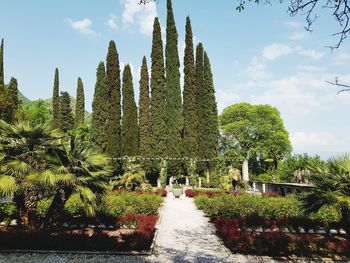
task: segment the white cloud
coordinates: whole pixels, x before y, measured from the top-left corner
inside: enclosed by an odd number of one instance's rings
[[[324,55],[324,53],[316,51],[311,49],[307,49],[307,50],[300,47],[297,47],[296,49],[298,53],[298,54],[303,55],[312,59],[319,59],[323,57]]]
[[[290,28],[297,28],[301,27],[301,24],[299,22],[293,21],[288,21],[284,23],[286,24],[285,25]]]
[[[305,39],[303,38],[307,37],[307,32],[295,32],[291,34],[288,37],[288,39],[293,40],[295,41]]]
[[[290,46],[282,44],[274,43],[272,44],[267,46],[263,48],[262,54],[263,58],[269,60],[274,60],[282,56],[290,54],[293,50]]]
[[[91,29],[92,23],[91,19],[85,18],[81,20],[77,20],[75,21],[69,18],[65,20],[65,21],[69,23],[72,29],[77,30],[81,33],[84,34],[94,36],[96,35],[96,32]]]
[[[290,133],[290,137],[294,151],[303,151],[307,150],[310,151],[343,152],[348,152],[350,148],[350,137],[344,138],[340,138],[335,136],[335,135],[328,132],[310,132],[299,131]]]
[[[334,57],[333,64],[337,66],[339,66],[344,65],[344,64],[349,62],[350,60],[350,53],[349,53],[345,51],[338,51],[333,55],[335,55]]]
[[[151,1],[146,5],[142,5],[138,4],[138,1],[132,0],[121,0],[124,8],[122,15],[122,22],[125,29],[136,25],[141,33],[145,35],[151,35],[153,30],[153,25],[154,19],[157,15],[157,6],[155,2]]]
[[[229,91],[220,89],[217,89],[216,92],[216,96],[218,104],[218,109],[219,113],[222,112],[223,109],[228,106],[238,102],[240,100],[240,96],[233,91]]]
[[[112,14],[110,14],[108,19],[105,24],[107,26],[111,29],[115,31],[119,30],[119,26],[117,20],[118,22],[118,17]]]
[[[267,71],[266,66],[263,62],[260,61],[259,57],[255,56],[251,59],[249,66],[242,72],[248,75],[251,79],[268,79],[270,76]]]

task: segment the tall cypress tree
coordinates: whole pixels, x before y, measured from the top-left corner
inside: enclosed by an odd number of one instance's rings
[[[106,79],[105,67],[103,62],[100,62],[97,70],[96,77],[96,81],[93,101],[92,106],[91,134],[91,138],[94,146],[99,152],[105,152],[106,148],[107,135],[106,126],[106,113],[108,105],[107,104]]]
[[[108,134],[107,139],[107,145],[106,152],[113,157],[119,157],[121,153],[121,103],[120,80],[120,73],[119,56],[117,51],[116,46],[114,41],[110,41],[108,51],[106,62],[107,89],[108,95],[107,99],[105,102],[108,106],[107,119],[106,121],[107,125],[106,129]]]
[[[54,128],[59,128],[60,126],[60,106],[59,87],[59,73],[58,68],[55,69],[54,82],[53,90],[52,105],[52,111],[53,115],[52,124]]]
[[[175,23],[171,0],[167,0],[167,17],[166,40],[165,57],[166,55],[166,103],[167,147],[167,155],[173,157],[180,157],[182,153],[182,132],[183,126],[182,105],[180,81],[180,70],[179,72],[180,65],[178,51],[178,35]],[[175,162],[171,162],[171,167],[169,168],[173,171],[174,165],[178,167]]]
[[[3,120],[4,120],[9,123],[13,123],[15,120],[15,115],[19,107],[18,90],[18,86],[17,81],[16,79],[12,77],[8,86],[5,90],[5,96],[4,94],[6,101],[7,101],[6,106],[3,110]]]
[[[204,74],[203,70],[204,62],[204,57],[203,59],[204,52],[202,43],[199,43],[196,48],[195,74],[195,83],[196,97],[196,101],[195,106],[196,104],[197,124],[198,126],[196,134],[196,139],[198,147],[198,151],[197,156],[200,158],[204,158],[203,153],[203,146],[201,143],[201,135],[202,135],[199,129],[200,124],[204,122],[206,120],[200,120],[203,116],[202,110],[203,112],[202,104],[203,102],[202,97],[204,81]]]
[[[5,92],[4,75],[4,67],[3,63],[4,55],[4,39],[1,40],[0,53],[0,98],[2,95],[3,97]]]
[[[217,157],[218,141],[219,137],[218,124],[218,116],[217,105],[215,97],[215,93],[213,79],[210,62],[208,56],[206,52],[204,53],[203,85],[199,97],[201,104],[200,118],[199,128],[200,136],[201,134],[199,143],[202,145],[200,154],[204,158],[213,158]]]
[[[139,82],[140,86],[139,99],[139,155],[145,157],[151,157],[151,121],[151,115],[149,87],[149,76],[146,57],[143,57],[141,69],[140,81]]]
[[[155,156],[162,157],[167,155],[166,135],[165,130],[166,132],[166,99],[164,63],[163,49],[163,45],[161,33],[161,29],[158,17],[156,17],[154,21],[153,30],[152,50],[151,57],[152,64],[151,73],[151,120],[152,142],[153,148],[152,146],[153,155]]]
[[[122,106],[123,113],[122,118],[122,156],[136,156],[138,153],[138,124],[137,109],[134,97],[133,83],[132,79],[132,75],[130,65],[126,65],[124,69],[123,75],[123,79],[122,94],[123,95]]]
[[[78,78],[77,87],[77,95],[76,99],[75,116],[75,127],[78,127],[79,125],[84,124],[85,118],[85,100],[83,83],[80,77]]]
[[[74,119],[71,105],[71,101],[70,96],[68,92],[61,92],[60,101],[60,109],[59,113],[60,119],[59,125],[60,123],[60,128],[62,131],[66,133],[70,131],[74,128]]]
[[[183,133],[184,139],[183,148],[184,156],[189,157],[196,157],[198,152],[197,136],[198,122],[196,102],[196,96],[197,98],[195,75],[196,77],[195,68],[194,55],[193,38],[190,18],[188,16],[186,19],[186,29],[184,62],[184,78],[183,101],[184,132]]]

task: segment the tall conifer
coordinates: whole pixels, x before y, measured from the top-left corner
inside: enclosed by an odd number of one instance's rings
[[[59,121],[60,126],[59,126],[62,131],[66,133],[70,131],[74,128],[74,119],[71,105],[71,101],[70,96],[68,92],[61,92],[60,101],[60,112],[59,110],[60,123]]]
[[[199,105],[201,105],[201,108],[199,116],[199,135],[200,155],[202,158],[209,159],[217,157],[218,141],[219,137],[218,126],[218,119],[217,106],[215,97],[215,93],[211,68],[210,62],[208,56],[206,52],[204,52],[203,77],[203,84],[202,88],[199,93]]]
[[[201,142],[201,134],[199,130],[199,124],[204,122],[201,119],[203,115],[202,110],[202,104],[203,102],[202,97],[204,81],[204,74],[203,70],[204,62],[204,57],[203,59],[204,52],[202,43],[199,43],[196,48],[195,74],[195,83],[196,97],[196,101],[195,106],[196,104],[197,124],[198,126],[196,134],[196,139],[198,147],[198,151],[197,156],[200,158],[204,158],[203,153],[203,147],[200,142]]]
[[[60,126],[60,105],[59,86],[59,73],[58,68],[55,69],[54,82],[53,90],[52,105],[52,112],[53,116],[52,123],[54,128],[59,128]]]
[[[158,17],[156,17],[154,21],[151,60],[152,65],[151,70],[151,124],[153,151],[153,156],[165,157],[167,149],[166,142],[166,116],[165,77],[164,66],[163,45],[161,33],[161,29]]]
[[[193,158],[197,156],[198,150],[197,137],[198,121],[196,100],[196,96],[197,98],[195,75],[196,77],[195,68],[194,55],[193,38],[190,18],[188,16],[186,19],[186,29],[184,62],[184,78],[183,101],[184,130],[183,134],[184,138],[183,148],[184,156]]]
[[[85,100],[83,83],[80,77],[78,79],[77,85],[77,89],[75,113],[75,127],[77,127],[82,124],[84,124],[85,118]]]
[[[106,152],[113,157],[119,157],[121,153],[121,106],[120,77],[120,73],[119,56],[117,51],[116,46],[114,41],[110,41],[108,51],[106,62],[107,90],[108,96],[105,102],[108,106],[108,112],[106,112],[107,124],[107,145]]]
[[[106,80],[105,67],[103,62],[100,62],[97,70],[96,77],[96,81],[92,106],[91,134],[91,138],[94,146],[100,152],[105,152],[106,148],[107,135],[106,126],[106,112],[108,108],[107,103]]]
[[[166,39],[165,58],[166,56],[166,103],[167,147],[167,155],[171,157],[180,157],[182,153],[182,132],[183,126],[182,105],[180,81],[180,70],[179,72],[180,65],[178,51],[178,35],[175,23],[171,0],[167,0],[167,16]],[[171,166],[179,166],[174,162],[170,162]],[[170,167],[171,170],[176,167]]]
[[[123,80],[122,93],[123,97],[122,104],[122,108],[123,112],[122,117],[122,156],[136,156],[138,153],[138,126],[137,109],[134,97],[133,83],[132,79],[132,75],[130,65],[127,64],[124,69],[123,76]]]
[[[143,57],[141,69],[140,81],[139,82],[140,86],[139,99],[139,155],[145,157],[151,157],[151,125],[150,121],[151,117],[150,98],[149,89],[149,76],[146,57]]]
[[[18,91],[18,86],[17,81],[16,79],[12,77],[9,84],[5,90],[5,96],[4,94],[6,101],[7,101],[6,106],[3,110],[3,120],[4,120],[9,123],[13,123],[15,120],[15,115],[17,111],[19,106]]]
[[[4,39],[1,40],[0,53],[0,96],[3,96],[5,92],[4,75],[4,67],[3,63],[4,57]]]

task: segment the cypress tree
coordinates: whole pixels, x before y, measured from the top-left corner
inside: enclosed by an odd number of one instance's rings
[[[74,119],[71,105],[71,101],[70,96],[68,92],[61,92],[60,103],[60,112],[59,110],[60,117],[59,121],[60,127],[61,130],[66,133],[70,131],[74,128]]]
[[[1,40],[0,53],[0,98],[2,95],[3,97],[5,92],[4,75],[4,68],[3,64],[4,54],[4,39]]]
[[[180,81],[180,73],[179,69],[180,65],[178,51],[178,35],[175,23],[171,0],[167,0],[167,17],[166,40],[165,57],[166,55],[166,119],[167,131],[166,129],[167,137],[167,155],[171,157],[180,157],[182,153],[182,134],[183,126],[182,105]],[[174,169],[177,171],[179,166],[176,162],[172,161],[169,165],[170,172],[175,172]]]
[[[133,83],[132,79],[132,75],[130,65],[126,65],[124,69],[123,75],[123,79],[122,94],[123,95],[122,106],[123,113],[122,118],[122,156],[136,156],[138,153],[138,126],[137,109],[134,97]]]
[[[152,63],[151,72],[151,120],[152,142],[152,155],[159,157],[165,157],[167,149],[166,140],[166,119],[165,108],[166,110],[165,85],[164,58],[163,53],[163,44],[161,34],[161,29],[158,17],[156,17],[154,21],[153,30],[152,48],[151,59]]]
[[[150,124],[151,114],[149,88],[149,77],[146,57],[143,57],[141,69],[140,81],[139,82],[140,86],[139,99],[139,155],[145,157],[151,157],[151,122]]]
[[[75,116],[75,127],[78,127],[79,125],[84,124],[85,118],[85,100],[83,83],[80,77],[78,78],[77,87],[77,95],[76,99]]]
[[[100,152],[104,152],[106,149],[107,134],[106,127],[106,115],[107,105],[106,100],[107,102],[106,87],[106,76],[104,63],[100,61],[96,74],[97,78],[95,86],[94,95],[92,106],[91,134],[92,141],[95,148]]]
[[[3,120],[4,120],[9,123],[13,123],[15,120],[15,115],[19,107],[18,90],[18,86],[17,81],[16,79],[12,77],[8,86],[5,90],[5,97],[7,102],[6,106],[3,110]]]
[[[201,158],[203,158],[202,150],[203,146],[200,143],[200,139],[201,135],[199,129],[199,124],[203,122],[200,118],[202,117],[202,106],[204,105],[200,104],[203,102],[201,97],[202,95],[204,79],[204,74],[203,70],[204,62],[204,57],[203,59],[204,52],[202,43],[199,43],[196,48],[196,52],[195,71],[195,79],[196,101],[197,126],[198,125],[196,136],[198,138],[196,139],[198,147],[198,151],[197,156]]]
[[[60,106],[59,87],[59,73],[58,68],[55,69],[54,82],[53,90],[52,107],[52,113],[53,115],[52,124],[54,128],[59,128],[60,126]]]
[[[197,93],[196,90],[196,83],[195,78],[196,76],[195,69],[194,55],[193,38],[190,17],[186,17],[186,29],[184,62],[184,78],[183,101],[184,130],[183,134],[184,138],[183,148],[184,156],[189,157],[196,157],[198,152],[197,136],[198,122],[196,102]]]
[[[106,141],[107,145],[106,151],[110,156],[115,157],[119,157],[121,153],[121,104],[120,81],[120,73],[119,56],[117,51],[116,46],[114,41],[110,41],[108,51],[106,62],[107,90],[107,99],[105,102],[108,108],[106,114],[107,118],[106,122],[107,124],[106,128],[108,136]]]
[[[201,89],[199,93],[199,105],[201,105],[201,109],[199,113],[199,134],[200,156],[205,159],[210,158],[208,159],[217,157],[218,141],[219,136],[218,127],[218,116],[213,79],[210,62],[208,56],[206,52],[204,52],[203,84]]]

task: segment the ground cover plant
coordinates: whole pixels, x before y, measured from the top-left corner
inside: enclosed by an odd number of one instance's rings
[[[236,195],[228,194],[223,194],[210,197],[206,195],[199,195],[195,198],[195,202],[198,208],[203,210],[211,219],[216,228],[218,234],[223,240],[226,246],[236,253],[276,256],[325,256],[337,258],[347,258],[350,254],[350,244],[349,240],[348,223],[341,217],[341,212],[337,207],[325,206],[316,212],[310,213],[306,213],[301,200],[294,196],[281,197],[269,196],[253,196],[245,194]]]

